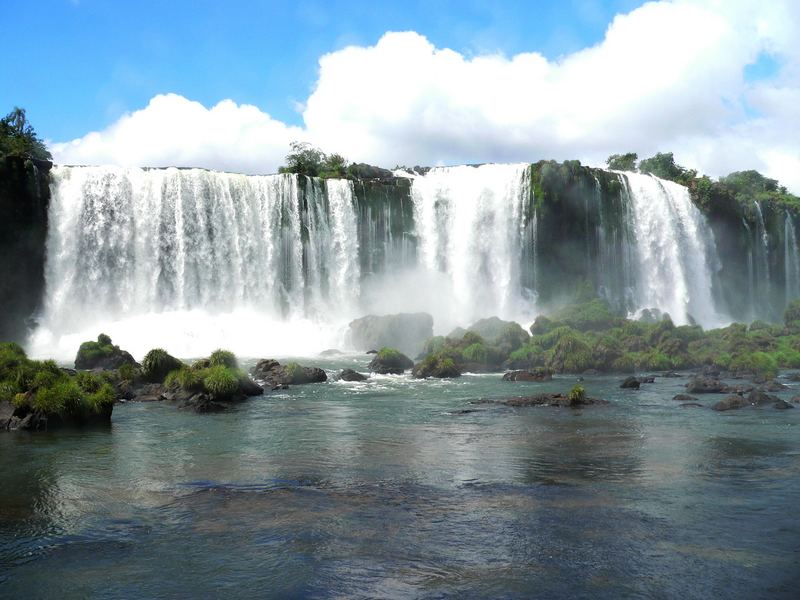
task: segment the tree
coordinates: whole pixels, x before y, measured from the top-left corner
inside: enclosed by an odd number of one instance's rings
[[[664,179],[670,180],[687,186],[691,180],[695,178],[697,174],[697,170],[689,170],[675,163],[673,152],[668,153],[658,153],[652,157],[642,160],[639,164],[639,171],[643,173],[648,173]]]
[[[43,160],[51,160],[52,156],[44,144],[38,137],[34,129],[27,120],[25,109],[16,107],[0,121],[0,155],[14,155]]]
[[[608,157],[607,161],[608,168],[612,170],[625,171],[636,171],[636,162],[638,158],[637,153],[630,152],[625,154],[614,154]]]
[[[306,142],[293,141],[291,145],[291,151],[286,157],[286,165],[279,168],[279,173],[292,173],[306,175],[312,177],[335,178],[345,178],[347,174],[349,163],[342,155],[335,153],[328,155],[321,150]]]

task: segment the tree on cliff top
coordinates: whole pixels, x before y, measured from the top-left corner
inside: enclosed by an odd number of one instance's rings
[[[306,142],[293,141],[291,145],[291,152],[285,157],[286,165],[279,168],[279,173],[292,173],[305,175],[313,177],[332,178],[342,178],[347,176],[349,163],[344,157],[336,153],[328,155],[321,150]]]
[[[640,161],[639,166],[639,171],[643,173],[648,173],[663,179],[670,180],[681,184],[686,185],[697,176],[697,171],[688,169],[676,164],[672,152],[666,153],[658,153],[652,157]]]
[[[614,154],[608,157],[606,162],[609,169],[621,171],[636,171],[636,162],[639,156],[634,152],[630,152],[623,154]]]
[[[27,120],[25,109],[16,107],[0,121],[0,156],[13,155],[33,158],[43,160],[51,160],[52,156]]]

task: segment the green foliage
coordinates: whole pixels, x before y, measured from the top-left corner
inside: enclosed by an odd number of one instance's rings
[[[346,178],[349,173],[349,163],[344,157],[336,153],[328,155],[319,149],[306,142],[295,141],[290,144],[291,152],[285,157],[286,165],[279,168],[279,173],[294,173],[312,177],[333,178]]]
[[[784,313],[784,322],[787,328],[794,332],[800,332],[800,299],[796,299],[789,304]]]
[[[43,160],[52,160],[52,156],[33,128],[28,121],[25,110],[16,106],[10,113],[0,120],[0,158],[7,155],[20,156]]]
[[[482,364],[487,362],[488,352],[484,344],[478,343],[473,343],[462,350],[461,354],[465,362],[480,363]]]
[[[177,387],[189,392],[195,393],[204,391],[204,385],[202,376],[204,371],[184,366],[169,373],[165,379],[164,383],[166,387],[171,388]]]
[[[299,363],[295,362],[290,362],[284,366],[284,371],[288,379],[292,381],[297,377],[303,372],[303,367]]]
[[[219,364],[210,367],[202,373],[202,378],[204,389],[209,393],[218,398],[228,398],[236,394],[239,389],[239,379],[238,374],[235,370],[223,365]]]
[[[163,349],[156,348],[149,351],[144,358],[142,362],[142,373],[146,380],[156,383],[161,383],[170,372],[182,368],[182,362],[172,356]]]
[[[568,395],[568,399],[570,404],[581,404],[585,402],[586,396],[585,390],[583,386],[576,384],[570,391]]]
[[[392,364],[399,363],[403,362],[404,355],[402,353],[395,349],[387,347],[384,347],[379,350],[377,354],[377,358],[382,362],[388,364]]]
[[[232,352],[225,350],[219,349],[214,351],[209,358],[210,365],[213,366],[221,365],[233,369],[238,369],[238,362],[235,356]]]
[[[138,372],[135,366],[129,363],[125,363],[118,368],[118,373],[120,380],[125,381],[133,382]]]
[[[96,341],[88,341],[81,344],[78,351],[75,361],[76,368],[88,368],[103,359],[111,357],[121,352],[120,348],[112,343],[111,338],[105,334],[100,334]]]
[[[737,355],[732,361],[729,368],[738,373],[745,373],[750,374],[767,379],[776,377],[778,370],[778,363],[776,357],[764,352],[755,352]]]
[[[609,169],[620,171],[636,171],[636,162],[638,158],[637,153],[630,152],[623,154],[614,154],[608,157],[606,162]]]
[[[688,169],[676,164],[672,152],[667,153],[658,153],[652,157],[642,160],[639,164],[639,171],[643,173],[650,173],[660,178],[670,180],[687,186],[696,176],[698,171]]]
[[[561,309],[552,315],[552,319],[559,322],[581,331],[593,330],[598,331],[610,328],[615,324],[616,318],[607,303],[603,299],[595,298],[587,302],[571,304]]]

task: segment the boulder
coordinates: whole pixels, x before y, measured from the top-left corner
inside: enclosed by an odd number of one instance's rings
[[[687,394],[682,394],[682,393],[674,396],[672,399],[676,401],[685,402],[696,402],[697,398]]]
[[[256,365],[251,371],[252,376],[257,380],[267,382],[271,387],[289,385],[298,385],[312,383],[318,383],[327,381],[327,375],[323,369],[316,367],[305,367],[296,363],[289,363],[286,365],[282,365],[277,361],[273,359],[263,359],[258,361]]]
[[[426,340],[433,336],[433,319],[431,315],[426,313],[401,313],[392,315],[369,315],[350,322],[347,334],[347,342],[356,349],[361,350],[386,347],[395,348],[408,355],[417,355],[423,348]]]
[[[751,391],[748,396],[747,400],[750,405],[759,406],[774,403],[780,400],[777,396],[771,395],[769,394],[763,389],[758,388]]]
[[[368,367],[371,372],[379,374],[393,374],[397,375],[401,374],[406,370],[413,368],[414,364],[409,357],[395,349],[384,347],[376,354],[374,359],[369,363]]]
[[[734,394],[728,396],[712,405],[712,410],[723,412],[724,411],[738,409],[742,408],[748,405],[749,403],[744,397]]]
[[[693,407],[698,407],[702,408],[703,406],[702,404],[695,402],[686,402],[681,404],[678,406],[684,408]]]
[[[130,353],[120,349],[119,346],[113,345],[111,339],[107,336],[101,333],[96,341],[90,341],[82,343],[75,358],[75,369],[82,370],[90,370],[95,369],[112,370],[117,369],[125,364],[130,364],[137,367],[139,366]]]
[[[339,379],[349,382],[359,382],[367,380],[368,376],[362,374],[352,369],[347,368],[343,370],[340,374]]]
[[[640,384],[647,383],[655,383],[655,376],[651,375],[647,376],[639,376],[637,379],[639,380]]]
[[[509,371],[504,374],[502,379],[505,381],[513,381],[518,382],[522,381],[527,382],[539,382],[552,380],[552,372],[551,370],[539,367],[531,370],[517,370]]]
[[[782,410],[788,409],[792,409],[795,407],[791,404],[781,399],[779,399],[773,404],[774,408]]]
[[[640,381],[635,377],[629,376],[621,383],[620,388],[625,389],[639,389],[640,385]]]
[[[769,392],[775,392],[787,389],[789,387],[773,379],[765,383],[761,388]]]
[[[718,379],[718,378],[700,375],[696,375],[686,385],[687,391],[694,394],[701,393],[725,393],[730,391],[729,387]]]
[[[412,375],[416,378],[428,378],[430,377],[442,379],[447,378],[456,378],[461,376],[461,372],[459,368],[452,359],[435,355],[431,355],[419,363],[413,366]]]

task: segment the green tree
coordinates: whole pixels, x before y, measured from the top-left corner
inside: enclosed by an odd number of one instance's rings
[[[52,156],[44,144],[38,137],[35,131],[28,121],[25,110],[16,106],[10,113],[0,120],[0,156],[7,155],[23,156],[43,160],[51,160]]]
[[[639,164],[639,170],[643,173],[649,173],[661,178],[669,180],[686,185],[697,176],[697,171],[684,168],[676,163],[672,152],[666,153],[658,153],[652,157],[642,160]]]
[[[612,170],[625,171],[636,171],[636,162],[638,158],[638,153],[630,152],[623,154],[614,154],[608,157],[607,161],[608,168]]]
[[[295,141],[291,143],[291,151],[286,157],[286,165],[279,168],[279,173],[292,173],[306,175],[312,177],[335,178],[343,178],[347,176],[349,163],[342,155],[335,153],[329,155],[308,143]]]

